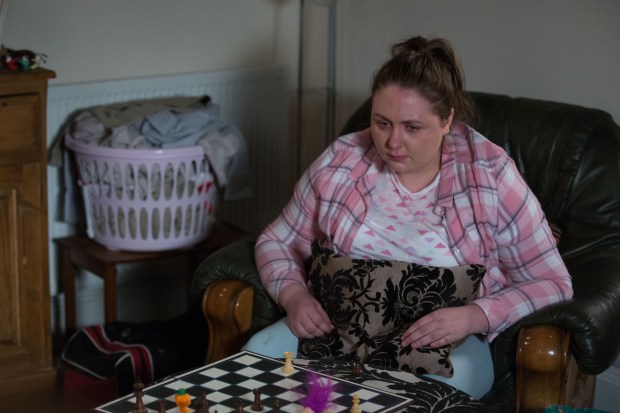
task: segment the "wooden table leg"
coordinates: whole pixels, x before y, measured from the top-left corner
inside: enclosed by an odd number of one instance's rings
[[[106,265],[103,272],[104,290],[104,302],[105,322],[108,323],[117,320],[117,311],[116,280],[116,273],[117,275],[116,265]]]
[[[61,246],[61,272],[63,279],[63,284],[65,307],[65,329],[67,337],[75,331],[76,325],[76,295],[75,282],[77,271],[77,267],[72,263],[69,250],[66,246]]]

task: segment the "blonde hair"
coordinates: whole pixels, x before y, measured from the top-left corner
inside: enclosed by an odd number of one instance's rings
[[[416,36],[392,46],[391,51],[392,56],[375,74],[372,86],[372,94],[385,86],[393,85],[414,90],[419,93],[431,103],[435,114],[444,120],[448,118],[454,108],[454,118],[466,122],[470,121],[475,114],[474,105],[465,90],[465,82],[463,69],[452,45],[444,39],[432,39],[428,40],[420,36]]]

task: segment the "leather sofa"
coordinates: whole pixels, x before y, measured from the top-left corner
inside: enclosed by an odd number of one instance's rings
[[[620,128],[609,114],[602,111],[563,103],[483,93],[471,93],[478,108],[478,117],[472,124],[477,130],[507,150],[527,182],[539,199],[548,219],[559,239],[559,249],[573,278],[574,299],[547,307],[530,315],[502,333],[492,344],[496,383],[482,401],[490,412],[534,412],[554,403],[584,408],[591,406],[596,376],[611,366],[620,354]],[[284,315],[263,289],[258,278],[253,255],[254,237],[250,236],[211,255],[196,269],[191,291],[196,300],[200,299],[211,329],[207,361],[213,361],[238,351],[249,335],[279,319]],[[364,128],[368,125],[370,105],[368,100],[351,116],[342,133]]]

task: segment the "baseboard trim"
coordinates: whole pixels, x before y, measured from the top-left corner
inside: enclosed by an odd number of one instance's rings
[[[620,366],[612,365],[609,369],[597,376],[593,407],[596,409],[616,413],[620,412],[618,409],[618,394],[620,394]]]
[[[0,377],[0,399],[10,398],[24,394],[39,392],[50,391],[54,388],[57,382],[57,371],[52,367],[13,374],[9,377]]]

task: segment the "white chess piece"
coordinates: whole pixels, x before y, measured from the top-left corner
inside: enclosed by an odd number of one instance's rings
[[[359,406],[360,400],[358,395],[356,394],[354,394],[352,398],[352,406],[350,410],[350,413],[362,413],[362,411]]]
[[[291,373],[295,370],[294,369],[292,361],[292,352],[284,352],[285,362],[284,367],[283,365],[282,371],[285,373]]]

